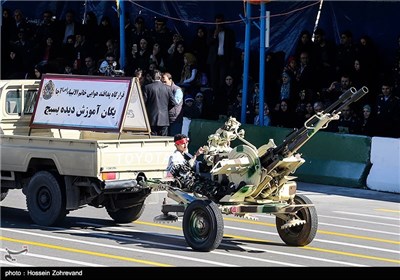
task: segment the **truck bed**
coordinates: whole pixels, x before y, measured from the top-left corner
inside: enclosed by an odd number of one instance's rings
[[[115,139],[105,140],[93,139],[96,137],[101,138],[102,134],[106,138],[113,138],[110,134],[98,133],[75,133],[76,138],[64,138],[44,136],[10,135],[1,135],[1,140],[2,168],[3,171],[7,171],[26,172],[32,159],[38,158],[51,160],[55,163],[60,174],[65,175],[99,177],[101,172],[123,172],[122,177],[129,176],[129,172],[137,172],[142,171],[152,177],[163,177],[168,162],[168,158],[174,149],[173,138],[169,137],[159,137],[149,138],[145,136],[136,136],[129,139]],[[53,132],[53,136],[59,136],[61,133]],[[116,133],[115,138],[119,137]]]

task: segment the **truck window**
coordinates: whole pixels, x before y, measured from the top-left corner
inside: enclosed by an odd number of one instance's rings
[[[25,99],[24,110],[24,114],[32,114],[34,110],[38,95],[38,90],[27,90],[25,93]]]
[[[38,94],[37,90],[28,89],[30,90],[25,90],[24,95],[24,106],[22,107],[22,101],[21,94],[19,89],[12,90],[8,91],[6,97],[6,112],[11,115],[16,114],[14,115],[21,114],[21,111],[23,107],[24,114],[32,114],[34,109]]]
[[[11,90],[7,92],[6,99],[6,112],[9,114],[19,114],[21,111],[21,102],[20,91],[18,90]]]

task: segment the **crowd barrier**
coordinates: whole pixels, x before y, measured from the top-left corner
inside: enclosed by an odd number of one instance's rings
[[[374,190],[384,191],[389,192],[400,193],[400,139],[377,137],[372,137],[371,156],[372,167],[367,180],[367,187]]]
[[[320,131],[298,151],[306,161],[293,175],[298,177],[297,181],[358,188],[367,188],[375,190],[400,193],[400,139],[384,138],[334,133]],[[243,124],[240,128],[245,129],[245,139],[257,147],[267,143],[269,139],[273,139],[276,145],[280,144],[291,129],[272,127],[263,127],[247,124]],[[208,135],[213,133],[223,125],[223,121],[216,121],[193,119],[190,124],[189,131],[190,142],[189,149],[192,154],[199,147],[207,143]],[[231,146],[243,144],[240,140],[235,140]]]

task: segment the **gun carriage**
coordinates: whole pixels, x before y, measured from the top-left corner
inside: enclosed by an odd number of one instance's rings
[[[365,86],[358,90],[352,87],[341,95],[338,100],[323,111],[315,114],[305,122],[303,127],[293,130],[278,147],[271,138],[268,143],[258,148],[249,143],[244,137],[244,129],[239,129],[241,124],[234,118],[229,118],[222,127],[208,137],[207,145],[203,146],[204,151],[204,160],[211,168],[209,181],[204,181],[196,188],[189,190],[185,189],[174,179],[152,183],[153,190],[167,190],[167,196],[178,204],[167,204],[165,199],[162,205],[162,214],[154,218],[156,222],[161,222],[177,221],[178,217],[169,213],[183,214],[183,232],[186,241],[191,248],[198,251],[211,251],[218,247],[223,237],[223,215],[233,215],[246,218],[252,218],[251,213],[262,213],[276,215],[276,228],[280,238],[289,246],[304,246],[312,242],[316,234],[318,226],[317,212],[311,200],[305,196],[297,193],[296,177],[291,175],[305,162],[298,151],[316,132],[327,127],[330,121],[337,120],[342,109],[357,101],[369,91]],[[244,144],[231,148],[231,143],[237,139]]]

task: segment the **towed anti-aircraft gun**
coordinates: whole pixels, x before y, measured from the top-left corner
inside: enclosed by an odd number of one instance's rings
[[[168,204],[164,201],[162,208],[163,214],[155,218],[155,221],[176,221],[177,217],[168,213],[172,212],[183,213],[183,230],[186,241],[193,249],[200,251],[209,251],[217,248],[222,240],[223,232],[223,221],[222,214],[232,214],[240,217],[251,218],[250,213],[268,213],[276,216],[276,228],[281,238],[286,244],[294,246],[304,246],[310,243],[315,237],[318,225],[317,213],[311,201],[303,195],[296,194],[297,185],[293,180],[297,177],[291,176],[305,161],[297,151],[318,131],[327,127],[330,121],[337,120],[342,110],[368,93],[368,88],[364,87],[358,90],[352,87],[341,95],[338,100],[331,105],[324,111],[317,113],[305,122],[304,126],[291,132],[280,145],[276,146],[271,138],[267,144],[257,148],[244,139],[244,129],[238,130],[241,124],[234,118],[229,118],[222,127],[208,137],[208,144],[203,147],[205,151],[204,160],[212,167],[210,172],[211,178],[208,182],[203,180],[197,187],[191,189],[193,195],[174,184],[163,183],[159,185],[168,191],[168,196],[180,204]],[[230,143],[237,138],[245,144],[231,148]]]

